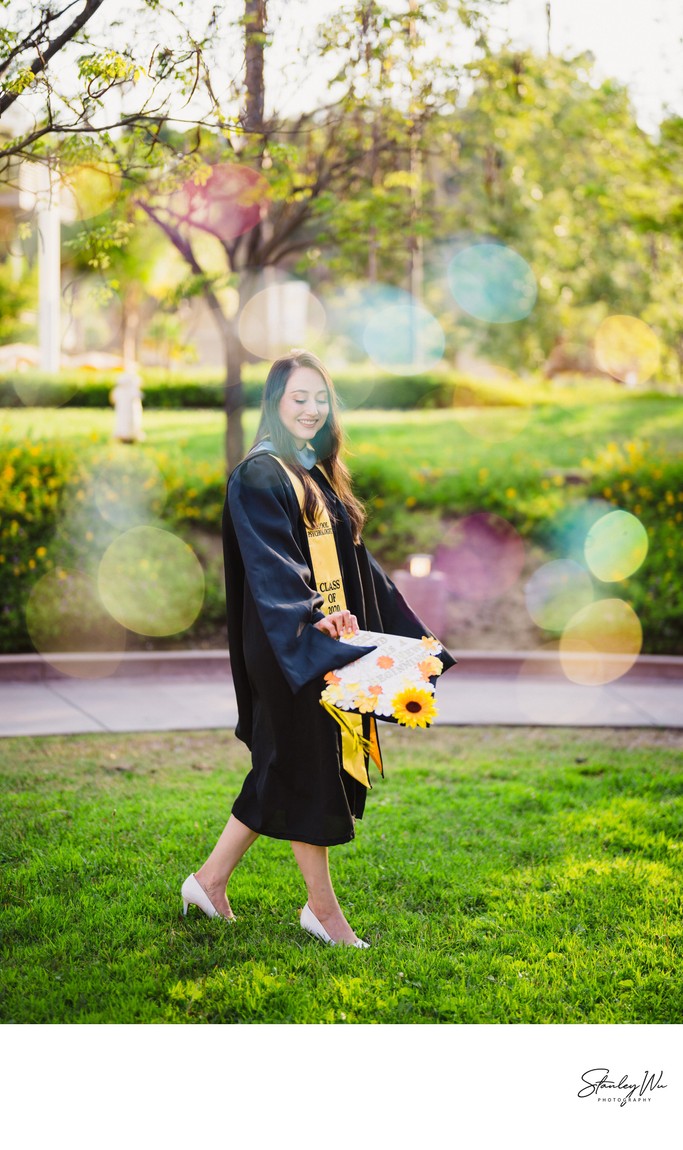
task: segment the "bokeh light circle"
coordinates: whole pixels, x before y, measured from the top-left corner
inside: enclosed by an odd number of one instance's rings
[[[151,526],[136,526],[127,531],[112,542],[101,559],[98,571],[98,585],[102,601],[113,618],[129,629],[139,634],[158,637],[175,634],[188,628],[199,614],[204,599],[204,574],[200,563],[192,548],[170,532]]]
[[[581,565],[585,565],[585,543],[587,535],[594,524],[602,517],[614,510],[614,505],[603,499],[581,499],[562,508],[551,522],[550,545],[552,550],[574,560]]]
[[[61,174],[62,196],[63,204],[68,214],[79,220],[84,220],[97,216],[111,208],[118,198],[121,186],[121,174],[117,166],[104,160],[72,166],[64,169]]]
[[[489,513],[475,513],[460,520],[451,531],[449,539],[436,548],[433,567],[446,575],[449,592],[461,599],[472,602],[478,602],[499,597],[515,584],[521,573],[525,558],[523,541],[513,526],[504,519]]]
[[[594,601],[594,589],[589,573],[576,562],[569,560],[555,560],[545,564],[535,571],[525,586],[525,599],[528,612],[533,621],[545,630],[560,632],[577,612]]]
[[[455,301],[463,311],[482,321],[492,323],[512,323],[525,319],[533,310],[537,297],[536,279],[530,266],[519,254],[510,248],[498,243],[479,243],[463,249],[452,258],[448,267],[448,282]]]
[[[560,660],[565,675],[573,682],[586,685],[600,685],[620,678],[634,665],[642,647],[642,628],[636,612],[625,601],[616,598],[600,599],[583,608],[569,620],[560,639]]]
[[[17,395],[24,406],[29,407],[58,407],[68,402],[76,393],[78,389],[78,383],[73,380],[63,381],[57,374],[51,379],[36,379],[16,373],[12,378],[12,384]]]
[[[256,293],[245,305],[240,314],[238,331],[240,340],[245,348],[253,354],[265,359],[272,359],[284,354],[294,347],[307,347],[322,333],[326,324],[325,310],[304,281],[287,281],[271,285]]]
[[[368,358],[364,343],[364,335],[369,317],[376,312],[394,306],[411,306],[413,298],[409,292],[391,285],[379,283],[351,282],[325,294],[323,298],[327,319],[326,339],[329,346],[326,355],[328,362],[332,361],[333,368],[342,369],[350,363],[356,364],[352,384],[346,386],[344,379],[337,383],[337,390],[343,407],[347,409],[358,407],[371,397],[378,382],[378,374],[374,362]]]
[[[157,464],[147,455],[127,453],[100,463],[93,478],[92,489],[94,502],[100,514],[107,522],[121,530],[150,521],[160,515],[166,499],[166,482]]]
[[[601,323],[595,335],[594,344],[597,363],[601,369],[626,384],[634,385],[646,382],[658,371],[661,357],[660,341],[654,331],[643,321],[635,317],[626,315],[615,315],[607,318]]]
[[[331,334],[349,341],[357,351],[364,351],[364,332],[369,318],[373,313],[382,309],[400,305],[409,306],[413,303],[413,297],[409,292],[391,285],[379,283],[372,284],[360,282],[345,285],[331,294],[323,297],[328,319],[328,328]]]
[[[270,189],[267,181],[262,174],[242,165],[225,163],[199,168],[170,199],[170,212],[190,227],[194,226],[217,236],[223,241],[231,240],[248,232],[264,218],[270,198]]]
[[[531,409],[527,407],[508,407],[502,408],[460,407],[455,413],[458,424],[464,432],[478,440],[488,443],[499,443],[508,442],[522,433],[528,425],[531,418]]]
[[[437,319],[425,308],[411,301],[374,309],[365,325],[362,338],[364,348],[373,362],[387,371],[398,374],[416,374],[430,369],[443,358],[445,347],[445,335]]]
[[[73,677],[96,678],[110,675],[120,663],[126,644],[125,629],[110,615],[101,602],[95,583],[83,571],[58,569],[41,577],[32,588],[26,604],[25,615],[28,633],[35,648],[50,665]],[[71,654],[81,653],[106,653],[107,659],[81,660],[76,665],[60,657],[66,653]]]
[[[592,526],[587,534],[584,546],[585,559],[592,573],[603,582],[616,582],[626,579],[640,567],[645,559],[648,551],[648,534],[642,523],[631,513],[621,510],[615,510],[598,519]]]

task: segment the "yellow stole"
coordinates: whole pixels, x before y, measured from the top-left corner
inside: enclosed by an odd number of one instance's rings
[[[305,524],[311,556],[315,585],[323,600],[322,610],[325,615],[347,608],[337,549],[328,511],[323,501],[319,499],[315,526],[311,527]],[[363,737],[363,716],[350,712],[346,712],[322,703],[341,726],[343,768],[355,779],[367,788],[371,788],[366,765],[366,754],[371,757],[383,775],[383,770],[375,717],[368,715],[369,737]],[[288,476],[296,494],[302,514],[304,505],[304,487],[298,475],[289,468],[279,457],[273,454],[273,458],[279,463]],[[318,467],[331,483],[322,465],[318,463]]]

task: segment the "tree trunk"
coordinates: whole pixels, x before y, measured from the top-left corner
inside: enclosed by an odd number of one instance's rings
[[[242,414],[244,407],[244,397],[241,372],[242,360],[242,348],[236,330],[236,321],[227,324],[224,334],[226,361],[225,402],[226,423],[225,446],[226,472],[228,476],[244,456],[244,435],[242,421]]]
[[[263,129],[265,94],[264,70],[265,31],[267,15],[267,0],[245,0],[244,17],[245,45],[245,106],[242,119],[245,131],[257,136]],[[225,407],[226,419],[225,449],[226,469],[228,476],[244,455],[244,435],[242,421],[244,398],[241,370],[242,366],[242,348],[237,333],[237,317],[225,324],[224,341],[226,357]],[[246,268],[236,268],[240,273],[240,279],[244,283]]]
[[[419,223],[422,211],[422,199],[421,192],[422,170],[420,147],[420,130],[418,124],[418,110],[411,91],[409,142],[409,159],[411,182],[410,232],[408,246],[408,288],[412,297],[410,340],[412,363],[419,364],[421,355],[418,320],[414,305],[421,305],[423,293],[423,247],[419,229]],[[415,17],[417,10],[417,0],[410,0],[409,40],[411,73],[414,65],[414,54],[417,41],[417,31]],[[411,75],[411,90],[414,82]]]
[[[246,97],[243,121],[245,130],[250,133],[258,133],[262,131],[263,125],[265,95],[264,80],[264,48],[267,0],[246,0],[244,21],[245,33],[245,77]]]

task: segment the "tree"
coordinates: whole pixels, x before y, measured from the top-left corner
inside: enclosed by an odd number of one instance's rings
[[[390,275],[409,277],[423,222],[416,216],[417,160],[425,123],[439,111],[439,102],[453,99],[453,68],[441,65],[441,95],[428,67],[418,64],[414,53],[420,41],[418,25],[433,25],[445,6],[435,3],[397,11],[376,3],[360,3],[339,12],[321,32],[320,54],[335,53],[341,62],[329,88],[336,94],[327,105],[289,120],[266,114],[265,53],[268,40],[266,0],[248,0],[244,8],[245,63],[241,111],[235,119],[218,100],[207,39],[193,41],[201,60],[200,83],[213,102],[212,113],[217,129],[173,140],[174,157],[141,189],[137,202],[158,225],[187,262],[191,275],[189,291],[200,283],[223,341],[226,359],[227,466],[230,471],[243,455],[241,368],[244,353],[237,334],[235,317],[221,304],[220,289],[230,284],[239,292],[239,310],[247,303],[264,270],[285,264],[305,274],[314,273],[324,250],[346,248],[347,267],[357,245],[365,248],[364,261],[372,277],[383,262]],[[260,195],[262,208],[250,226],[231,231],[225,220],[230,211],[252,208]],[[233,202],[225,202],[224,188],[232,172],[236,178]],[[201,258],[198,238],[212,237],[213,247]],[[397,232],[405,236],[404,245],[396,244]],[[206,190],[213,207],[203,199]]]
[[[675,286],[681,248],[673,224],[681,202],[681,180],[675,174],[680,155],[665,131],[657,141],[638,127],[627,89],[612,80],[596,83],[593,58],[586,55],[569,60],[506,50],[471,64],[473,90],[467,102],[450,119],[447,135],[458,162],[438,175],[444,237],[460,237],[460,245],[489,239],[513,248],[533,267],[538,283],[538,301],[529,318],[517,323],[483,323],[459,317],[458,330],[476,341],[489,357],[518,369],[540,368],[560,343],[586,349],[600,321],[611,311],[643,318],[671,348],[675,342],[674,329],[681,330],[681,311]],[[668,298],[668,316],[664,316],[658,302],[663,295]]]
[[[50,68],[19,68],[19,43],[27,51],[33,32],[24,28],[7,47],[14,88],[43,84],[43,103],[34,127],[10,147],[22,155],[42,155],[65,165],[94,161],[117,165],[131,193],[131,211],[144,211],[181,254],[188,268],[187,292],[202,290],[222,339],[226,364],[226,462],[230,470],[243,455],[241,370],[243,354],[234,314],[224,304],[224,288],[236,289],[242,307],[265,269],[284,265],[306,274],[321,266],[321,254],[345,249],[337,270],[352,263],[354,246],[365,247],[364,263],[373,278],[380,274],[419,285],[420,249],[428,228],[421,176],[421,154],[427,126],[454,98],[456,72],[441,53],[446,31],[484,28],[486,13],[498,0],[462,0],[455,9],[443,0],[378,2],[364,0],[337,12],[321,35],[316,52],[339,62],[329,86],[329,98],[312,111],[287,118],[268,110],[266,54],[270,39],[267,0],[247,0],[243,5],[193,6],[191,30],[180,26],[178,13],[170,13],[178,37],[170,47],[156,47],[134,110],[112,118],[123,131],[116,135],[104,116],[105,96],[143,77],[138,46],[98,49],[88,42],[81,23],[71,40],[90,49],[77,61],[76,94],[57,99]],[[238,180],[232,207],[248,215],[249,197],[260,197],[260,208],[248,227],[226,228],[226,187],[234,177]],[[91,227],[87,243],[100,242],[104,252],[127,241],[119,220],[118,234]],[[243,40],[243,69],[226,83],[226,62],[235,56],[237,31]],[[59,49],[46,4],[39,29],[53,57]],[[145,7],[157,13],[157,0],[145,0]],[[202,188],[216,202],[202,205]],[[95,15],[86,3],[80,15]]]
[[[26,159],[47,158],[62,144],[82,136],[102,135],[137,122],[162,123],[168,114],[171,93],[161,85],[167,66],[154,59],[146,70],[136,52],[134,29],[118,48],[99,46],[98,15],[103,15],[108,0],[64,0],[60,6],[50,2],[28,5],[12,0],[0,0],[0,7],[6,14],[9,22],[0,31],[0,132],[4,137],[0,149],[0,176],[7,173],[10,156]],[[136,83],[145,72],[150,82],[139,102],[128,112],[111,113],[104,100]],[[158,0],[140,0],[142,7],[154,11],[162,10]]]

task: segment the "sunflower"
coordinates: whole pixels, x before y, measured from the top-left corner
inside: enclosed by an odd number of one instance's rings
[[[428,691],[418,687],[409,687],[398,693],[392,700],[392,714],[400,724],[413,728],[418,726],[426,728],[438,713],[435,704],[433,695]]]

